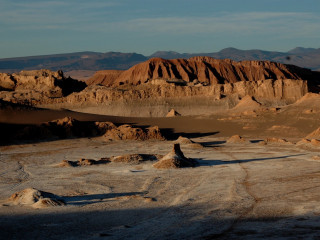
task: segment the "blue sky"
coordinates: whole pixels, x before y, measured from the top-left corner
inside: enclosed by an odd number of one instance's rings
[[[107,51],[135,52],[149,55],[158,50],[168,50],[191,53],[208,52],[215,52],[227,47],[235,47],[241,49],[258,49],[280,51],[287,51],[298,46],[320,48],[320,0],[155,0],[22,0],[0,0],[0,58],[86,51],[109,52]]]

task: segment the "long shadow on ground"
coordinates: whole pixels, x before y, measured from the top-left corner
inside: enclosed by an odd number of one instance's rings
[[[307,154],[297,154],[293,155],[286,155],[277,157],[261,158],[246,159],[232,160],[228,161],[220,160],[210,160],[196,159],[200,167],[201,166],[211,166],[224,165],[235,164],[252,162],[261,161],[271,160],[282,159],[299,156],[305,155]]]
[[[115,193],[99,194],[95,194],[76,196],[66,196],[60,197],[66,204],[71,205],[86,205],[91,204],[104,202],[105,200],[117,198],[126,197],[141,196],[146,193],[144,192],[131,192],[127,193]]]

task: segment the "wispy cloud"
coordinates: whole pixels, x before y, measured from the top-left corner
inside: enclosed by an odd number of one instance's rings
[[[28,28],[29,29],[37,29],[46,28],[55,25],[62,28],[75,26],[76,24],[90,20],[98,20],[99,15],[102,11],[107,14],[108,10],[112,11],[112,7],[121,6],[119,1],[112,0],[108,1],[98,0],[94,1],[74,0],[63,1],[59,0],[47,1],[32,0],[28,1],[18,1],[3,0],[0,4],[0,8],[2,12],[0,16],[0,23],[5,24],[14,29]]]
[[[288,12],[280,12],[276,13],[272,12],[250,12],[246,13],[222,13],[217,16],[211,17],[183,17],[155,18],[146,18],[134,19],[130,21],[117,23],[117,26],[128,31],[137,31],[162,34],[182,34],[225,33],[229,32],[243,34],[258,32],[267,34],[272,33],[277,33],[282,34],[294,32],[299,35],[300,34],[312,33],[317,30],[316,34],[319,34],[320,30],[320,16],[310,13]]]
[[[0,23],[9,25],[13,29],[35,29],[39,30],[52,29],[62,29],[85,32],[102,32],[109,31],[116,32],[125,31],[131,33],[137,33],[151,36],[165,34],[181,35],[200,34],[226,34],[230,33],[243,35],[248,34],[288,34],[297,36],[302,35],[319,35],[320,29],[320,15],[313,13],[289,12],[252,12],[234,13],[224,12],[213,15],[215,16],[195,17],[180,17],[176,16],[166,17],[147,17],[149,18],[131,16],[128,20],[118,20],[122,18],[112,17],[112,7],[117,6],[118,2],[114,1],[102,1],[91,4],[86,1],[77,1],[78,4],[74,5],[69,2],[56,0],[45,2],[34,1],[30,4],[24,2],[16,3],[17,8],[7,6],[7,11],[3,11],[0,17]]]
[[[82,48],[91,48],[100,44],[102,49],[106,46],[119,50],[132,47],[134,51],[147,48],[156,50],[160,48],[181,49],[183,44],[186,50],[191,46],[199,46],[201,42],[205,48],[233,46],[237,47],[266,46],[272,48],[279,46],[286,48],[289,41],[295,46],[305,43],[316,48],[320,38],[320,13],[316,11],[310,12],[299,12],[299,10],[289,12],[263,11],[238,12],[206,11],[203,15],[197,14],[188,16],[186,11],[175,12],[162,9],[152,15],[156,8],[142,7],[141,2],[139,6],[133,6],[132,0],[50,0],[46,1],[40,0],[0,0],[0,29],[2,52],[10,46],[14,50],[21,45],[24,50],[26,42],[38,49],[40,44],[51,49],[52,42],[59,40],[62,47],[69,42],[70,48],[77,44]],[[20,40],[24,43],[13,44],[12,39]]]
[[[292,36],[300,36],[304,35],[313,36],[319,36],[320,28],[320,14],[303,12],[222,12],[200,17],[178,16],[156,17],[144,17],[143,15],[133,14],[128,16],[122,10],[122,5],[127,4],[126,9],[128,9],[128,1],[110,0],[96,0],[92,1],[82,0],[50,0],[46,1],[34,0],[25,1],[19,0],[1,0],[0,5],[1,12],[0,19],[0,25],[3,32],[5,29],[18,30],[64,30],[84,32],[95,32],[99,33],[108,32],[127,32],[133,34],[141,34],[147,36],[168,35],[217,34],[236,34],[241,36],[259,34],[265,35],[272,34],[276,34]]]

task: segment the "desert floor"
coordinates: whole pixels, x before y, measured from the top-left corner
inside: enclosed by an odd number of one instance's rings
[[[151,161],[138,164],[112,163],[91,166],[71,167],[56,167],[63,160],[77,160],[81,158],[95,159],[126,154],[166,154],[172,147],[173,141],[120,141],[106,142],[100,137],[62,140],[4,146],[0,147],[0,200],[0,239],[192,239],[320,239],[320,160],[316,160],[319,149],[312,147],[307,148],[288,143],[261,144],[257,139],[243,143],[226,143],[226,138],[203,134],[191,139],[204,144],[204,148],[193,148],[188,145],[180,145],[186,157],[197,159],[200,165],[194,168],[158,170],[154,168]],[[28,206],[14,205],[7,200],[13,193],[31,187],[58,195],[67,203],[63,206],[35,209]]]

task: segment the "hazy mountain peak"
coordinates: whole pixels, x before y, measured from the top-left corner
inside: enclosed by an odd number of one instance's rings
[[[288,52],[288,53],[293,54],[304,54],[309,53],[316,50],[316,48],[307,48],[301,47],[297,47],[289,51]]]

